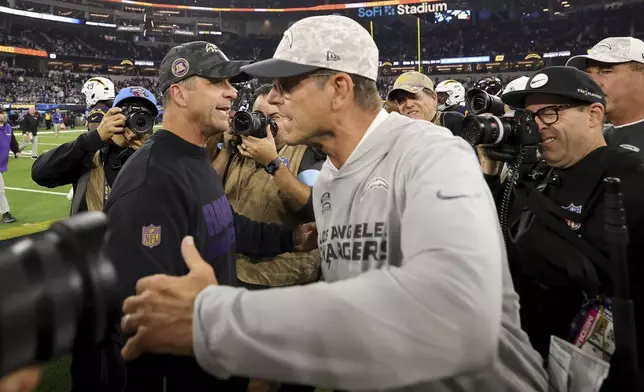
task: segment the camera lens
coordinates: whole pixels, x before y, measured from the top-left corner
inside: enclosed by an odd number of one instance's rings
[[[144,135],[153,131],[154,119],[151,114],[144,111],[136,111],[128,116],[127,127],[137,134],[140,135]]]
[[[237,112],[234,116],[232,122],[232,127],[234,132],[240,135],[249,136],[260,138],[266,137],[267,118],[262,112]]]
[[[506,137],[506,130],[501,119],[495,116],[485,117],[472,115],[465,118],[463,122],[463,138],[473,145],[486,144],[500,144]]]
[[[0,377],[35,361],[48,361],[68,353],[75,345],[86,346],[99,342],[106,334],[107,326],[117,323],[120,307],[116,274],[113,266],[103,255],[101,248],[107,224],[105,215],[99,212],[79,214],[63,222],[54,223],[50,230],[32,239],[23,240],[0,254],[0,373]]]
[[[488,94],[486,91],[478,89],[472,89],[467,93],[466,104],[468,111],[473,114],[489,113],[500,116],[504,115],[505,106],[499,97]]]

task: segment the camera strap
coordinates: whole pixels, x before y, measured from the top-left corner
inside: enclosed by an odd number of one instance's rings
[[[547,197],[530,184],[524,184],[525,192],[517,190],[515,194],[518,203],[524,203],[534,214],[535,218],[539,220],[554,232],[560,236],[584,254],[602,271],[610,275],[613,269],[607,258],[593,246],[579,236],[566,225],[565,219],[575,221],[579,220],[579,214],[574,213],[563,208]]]

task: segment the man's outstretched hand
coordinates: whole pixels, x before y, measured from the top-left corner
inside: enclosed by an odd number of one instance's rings
[[[192,334],[194,302],[198,294],[208,286],[218,284],[212,267],[204,261],[196,248],[192,237],[185,237],[182,242],[181,249],[184,260],[189,269],[189,274],[179,277],[163,275],[155,275],[140,279],[137,283],[136,290],[137,295],[126,299],[123,304],[124,316],[121,321],[121,327],[124,333],[133,335],[128,340],[121,352],[124,359],[129,360],[134,359],[144,353],[156,353],[180,355],[193,355],[193,338]]]

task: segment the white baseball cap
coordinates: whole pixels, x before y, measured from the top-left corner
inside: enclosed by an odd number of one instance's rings
[[[286,31],[272,58],[241,67],[243,72],[261,78],[282,78],[300,75],[322,68],[358,75],[376,82],[378,71],[378,48],[368,31],[357,22],[347,17],[336,15],[324,15],[305,18],[295,23]]]
[[[603,63],[613,64],[630,62],[632,61],[644,63],[644,41],[631,37],[610,37],[601,41],[590,50],[588,55],[583,55],[575,56],[569,59],[566,65],[582,70],[586,69],[588,59]]]
[[[513,91],[521,91],[526,89],[527,83],[530,78],[527,76],[522,76],[516,79],[515,79],[508,83],[504,90],[503,89],[502,95]]]

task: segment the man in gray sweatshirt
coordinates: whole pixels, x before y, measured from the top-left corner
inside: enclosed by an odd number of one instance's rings
[[[185,278],[155,277],[139,281],[136,296],[124,301],[123,330],[135,333],[122,352],[127,359],[148,351],[194,355],[202,367],[218,377],[240,375],[349,390],[460,391],[546,391],[547,379],[539,357],[520,328],[517,296],[510,280],[506,256],[492,197],[470,146],[443,127],[383,111],[375,83],[378,70],[378,49],[366,30],[350,18],[334,15],[305,18],[289,27],[272,58],[243,68],[246,73],[275,80],[268,100],[295,124],[283,137],[287,144],[306,144],[320,148],[329,155],[312,192],[325,282],[305,286],[250,292],[240,288],[217,286],[211,270],[188,243],[184,243],[184,256],[192,271]]]

